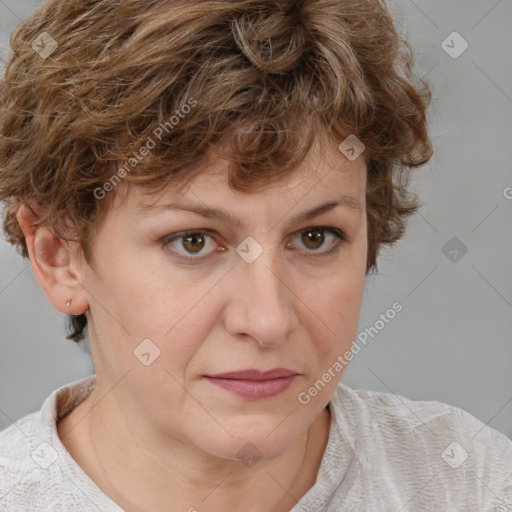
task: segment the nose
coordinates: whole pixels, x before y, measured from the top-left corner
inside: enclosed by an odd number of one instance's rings
[[[235,266],[231,274],[230,295],[231,299],[225,318],[225,327],[232,336],[237,337],[243,336],[252,338],[264,347],[277,346],[285,342],[290,332],[294,331],[298,322],[295,309],[297,297],[290,282],[290,273],[285,271],[283,259],[278,250],[264,249],[260,256],[250,263],[242,258],[236,261]]]

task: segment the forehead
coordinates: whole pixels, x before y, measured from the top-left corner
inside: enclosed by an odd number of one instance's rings
[[[222,205],[223,210],[266,203],[295,203],[303,198],[305,207],[322,199],[339,202],[344,207],[355,210],[365,210],[365,188],[367,172],[367,166],[363,156],[351,162],[341,153],[336,145],[323,142],[321,145],[317,142],[303,161],[288,178],[255,191],[235,189],[229,186],[228,177],[231,163],[214,152],[208,154],[193,167],[196,175],[186,186],[171,185],[154,193],[140,185],[128,186],[129,207],[137,212],[138,216],[146,217],[169,205],[193,206],[197,209],[202,209],[207,217],[210,204]]]

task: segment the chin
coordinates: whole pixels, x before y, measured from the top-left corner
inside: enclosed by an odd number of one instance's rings
[[[275,425],[270,425],[267,423],[257,430],[253,424],[251,427],[234,429],[226,428],[229,434],[225,432],[221,437],[210,437],[204,440],[203,446],[200,446],[204,451],[218,457],[227,459],[245,461],[246,466],[250,467],[255,464],[259,460],[271,460],[277,458],[287,450],[292,444],[295,439],[294,432],[286,431],[284,427],[275,429]]]

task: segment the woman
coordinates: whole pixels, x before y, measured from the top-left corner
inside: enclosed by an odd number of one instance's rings
[[[30,263],[52,306],[71,317],[71,340],[89,339],[96,374],[53,391],[40,410],[21,419],[0,434],[2,464],[0,506],[6,510],[199,511],[512,510],[512,442],[463,410],[437,402],[417,402],[391,394],[352,389],[340,382],[357,330],[366,274],[375,271],[380,247],[397,242],[420,203],[407,192],[408,170],[428,161],[432,153],[425,116],[430,90],[412,85],[412,55],[397,34],[383,1],[175,1],[50,0],[16,29],[11,42],[13,51],[1,89],[0,199],[5,202],[4,232]]]

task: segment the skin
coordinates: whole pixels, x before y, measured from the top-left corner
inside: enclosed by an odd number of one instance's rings
[[[326,407],[343,372],[339,372],[306,406],[299,403],[298,394],[308,389],[352,344],[356,336],[364,289],[367,248],[367,226],[365,203],[367,166],[362,156],[351,163],[340,153],[334,142],[320,140],[291,179],[262,193],[247,194],[231,190],[227,184],[227,162],[215,157],[181,197],[202,206],[228,210],[243,221],[243,227],[179,210],[156,210],[144,218],[136,208],[151,201],[139,187],[131,187],[121,200],[121,194],[93,239],[94,271],[85,261],[76,245],[53,237],[47,227],[30,227],[36,218],[22,205],[17,216],[25,235],[33,271],[52,305],[62,313],[87,314],[97,386],[90,396],[57,424],[60,438],[72,456],[102,491],[127,511],[288,511],[314,485],[329,435],[330,413]],[[250,368],[266,370],[284,366],[300,373],[287,391],[271,398],[249,400],[214,385],[202,376]],[[341,205],[313,219],[291,224],[292,216],[348,194],[360,202],[360,210]],[[323,242],[307,241],[305,229],[328,225],[343,231],[347,237],[336,255],[317,256],[341,241],[325,230]],[[182,245],[183,237],[163,247],[158,240],[168,234],[209,228],[204,246]],[[234,250],[250,235],[264,250],[252,264],[245,261]],[[160,355],[147,367],[134,354],[134,350],[148,337],[160,349]],[[252,465],[242,463],[238,454],[250,442],[260,451]],[[181,261],[175,254],[204,259],[199,263]],[[159,205],[174,199],[170,190],[157,201]]]

